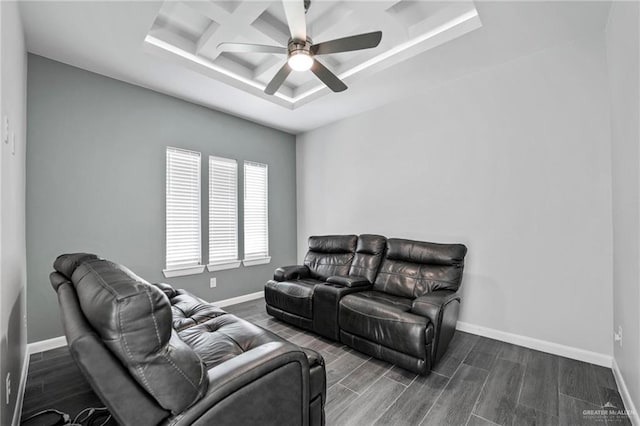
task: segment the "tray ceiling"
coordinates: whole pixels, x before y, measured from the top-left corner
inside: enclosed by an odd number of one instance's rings
[[[181,1],[167,0],[162,6],[145,40],[146,49],[156,55],[194,70],[287,108],[294,109],[326,95],[341,96],[331,92],[310,72],[293,72],[274,96],[263,94],[264,88],[286,60],[286,55],[255,53],[222,53],[216,48],[220,42],[232,42],[287,46],[289,35],[282,1]],[[314,0],[307,13],[308,33],[315,43],[365,32],[383,30],[383,40],[377,48],[322,56],[320,60],[349,85],[358,84],[358,80],[392,66],[480,27],[481,23],[473,1],[465,1],[449,3],[401,0],[365,1],[324,1]]]
[[[376,108],[418,96],[428,96],[431,89],[477,72],[485,72],[506,63],[560,44],[588,38],[601,38],[611,7],[611,1],[476,1],[474,5],[482,22],[482,28],[470,31],[478,18],[473,18],[445,30],[436,23],[432,24],[433,31],[426,41],[416,46],[425,51],[414,55],[414,48],[398,54],[392,67],[387,61],[346,78],[348,90],[335,94],[324,88],[295,103],[262,94],[262,90],[238,81],[210,68],[211,61],[194,54],[199,36],[184,23],[181,30],[164,31],[165,35],[178,33],[178,37],[163,36],[160,23],[154,26],[165,4],[161,1],[30,1],[19,2],[29,52],[154,91],[292,133],[301,133]],[[358,0],[348,0],[344,5],[354,10],[327,38],[347,36],[369,28],[386,30],[375,22],[367,28],[357,12],[368,4]],[[434,8],[432,20],[440,16],[464,16],[466,6],[457,2],[425,0],[423,7]],[[405,38],[419,33],[418,14],[405,14],[405,31],[415,30]],[[316,41],[323,41],[329,28],[312,23],[311,34]],[[158,40],[177,53],[144,42],[145,37],[155,35]],[[313,0],[308,19],[319,13],[324,2]],[[216,20],[209,17],[199,23],[200,29]],[[198,5],[185,3],[180,6],[198,12]],[[436,22],[451,22],[452,18],[442,17]],[[236,3],[236,14],[244,3]],[[252,84],[263,85],[251,77]],[[281,37],[286,38],[286,32],[281,29]],[[203,0],[199,6],[204,7],[208,2]],[[179,27],[180,23],[165,23]],[[235,37],[244,36],[239,30]],[[279,20],[284,27],[284,16]],[[450,6],[462,9],[446,9]]]

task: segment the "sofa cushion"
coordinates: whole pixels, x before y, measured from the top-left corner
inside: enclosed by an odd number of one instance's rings
[[[407,298],[415,298],[432,291],[444,289],[456,291],[460,285],[466,251],[466,246],[459,244],[441,244],[398,239],[388,239],[387,244],[387,252],[375,280],[374,286],[375,290]]]
[[[426,357],[426,344],[431,342],[432,334],[429,320],[424,317],[407,312],[411,307],[411,300],[373,291],[367,291],[348,295],[341,299],[340,304],[339,319],[340,329],[372,341],[384,346],[415,357],[422,358]]]
[[[170,298],[171,305],[173,316],[173,327],[178,331],[197,325],[227,313],[215,305],[210,304],[195,296],[182,290],[176,290],[173,297]]]
[[[82,312],[107,347],[120,361],[140,385],[155,398],[159,405],[175,414],[179,413],[202,397],[207,390],[208,382],[205,367],[196,353],[180,339],[172,326],[172,311],[168,298],[158,287],[151,285],[122,266],[93,256],[86,257],[80,262],[81,255],[61,255],[54,264],[54,269],[70,278],[76,291]]]
[[[354,276],[361,276],[366,278],[372,284],[374,281],[383,257],[386,246],[386,238],[380,235],[364,234],[359,236],[355,253],[350,269],[349,275]]]
[[[311,277],[320,280],[326,280],[329,276],[348,275],[354,256],[358,239],[357,235],[336,235],[332,236],[311,236],[309,239],[309,250],[306,255],[303,264],[309,268]]]
[[[369,303],[374,304],[380,304],[389,305],[401,311],[410,311],[412,304],[412,300],[407,298],[400,297],[385,293],[376,291],[364,291],[358,293],[359,297],[369,300]]]
[[[209,369],[217,365],[252,349],[270,342],[283,340],[275,335],[259,327],[228,313],[224,313],[193,326],[185,328],[178,332],[180,338],[196,352]]]
[[[54,269],[65,277],[70,278],[79,265],[86,261],[98,259],[98,256],[94,254],[84,253],[74,253],[72,254],[65,254],[57,257],[54,263]]]
[[[280,282],[272,280],[268,281],[265,287],[265,300],[267,304],[280,309],[286,312],[298,315],[307,318],[312,318],[312,300],[315,287],[322,284],[324,282],[311,278],[297,280],[285,281]]]

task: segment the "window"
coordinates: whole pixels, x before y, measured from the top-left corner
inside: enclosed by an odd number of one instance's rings
[[[200,166],[201,158],[200,153],[171,147],[167,147],[166,154],[166,267],[164,271],[165,277],[171,277],[203,272],[201,254],[201,205],[200,182]]]
[[[264,164],[249,162],[244,162],[244,259],[243,263],[246,267],[270,262],[268,246],[268,166]]]
[[[237,164],[236,160],[210,156],[209,161],[209,261],[208,270],[212,271],[239,267],[240,263],[238,256],[238,222],[237,199]]]

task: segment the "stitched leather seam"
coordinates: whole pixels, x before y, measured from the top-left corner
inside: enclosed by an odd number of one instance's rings
[[[200,394],[200,390],[198,388],[189,377],[185,374],[183,370],[174,363],[173,360],[163,353],[161,355],[176,371],[180,373],[191,386],[197,391],[198,395]],[[202,363],[200,366],[201,370],[202,368]]]
[[[353,265],[350,267],[353,269],[358,269],[366,271],[373,271],[376,269],[374,268],[369,268],[361,266]]]
[[[369,298],[371,301],[383,304],[390,304],[396,307],[410,309],[409,305],[398,302],[389,301],[385,299],[381,299]]]
[[[315,254],[327,256],[332,255],[337,255],[352,254],[355,252],[352,250],[332,251],[321,251],[310,249],[309,249],[308,253],[313,253]]]
[[[149,306],[151,309],[151,318],[153,321],[153,328],[154,328],[156,332],[156,336],[158,339],[158,345],[157,347],[159,350],[162,345],[162,339],[160,339],[160,330],[158,330],[158,323],[156,320],[156,311],[154,307],[153,306],[153,300],[151,300],[151,296],[148,291],[144,291],[147,296],[147,300],[149,300]]]
[[[113,288],[109,286],[99,273],[89,264],[85,264],[91,271],[95,273],[95,276],[102,287],[117,298],[120,297],[120,294],[116,292]],[[83,277],[87,275],[86,273]]]
[[[310,296],[299,296],[288,294],[286,295],[289,297],[291,297],[303,299],[305,298],[308,299],[312,298],[311,294]]]
[[[141,365],[135,361],[132,355],[126,339],[124,331],[124,327],[121,313],[122,313],[120,304],[117,304],[119,328],[120,328],[120,333],[119,339],[124,345],[126,354],[131,362],[135,362],[134,368],[142,380],[143,385],[150,394],[158,401],[158,397],[150,386],[143,369]]]
[[[379,303],[389,303],[398,306],[406,307],[407,305],[401,302],[391,300],[382,298],[381,297],[368,295],[365,293],[361,293],[360,297],[364,297]]]
[[[453,284],[457,284],[453,281],[442,280],[426,278],[417,276],[384,271],[380,271],[377,275],[384,274],[389,275],[398,276],[406,278],[411,278],[420,281],[429,281],[441,283]]]
[[[383,317],[379,317],[368,313],[362,312],[350,306],[344,306],[348,309],[371,318],[374,318],[386,321],[392,322],[396,322],[415,325],[424,325],[424,324],[417,322],[411,322],[400,320],[396,320]]]
[[[305,259],[304,264],[304,265],[308,267],[310,266],[306,263],[313,263],[317,265],[332,266],[344,266],[352,263],[354,257],[353,255],[344,263],[340,263],[334,262],[336,263],[326,263],[321,260],[317,262]]]

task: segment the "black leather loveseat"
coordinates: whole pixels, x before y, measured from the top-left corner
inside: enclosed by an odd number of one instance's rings
[[[384,237],[377,235],[335,235],[331,236],[313,236],[309,238],[309,250],[302,265],[282,267],[275,270],[274,279],[266,282],[265,295],[267,312],[280,319],[341,342],[369,355],[386,360],[406,369],[425,375],[434,363],[441,358],[454,334],[459,310],[460,297],[457,292],[461,282],[465,257],[467,250],[463,244],[440,244]]]
[[[167,284],[150,284],[124,267],[90,254],[73,254],[58,256],[50,280],[57,293],[67,340],[72,356],[94,390],[118,422],[123,425],[324,425],[325,371],[322,357],[314,351],[300,348],[263,329],[226,312],[182,290],[177,290]]]

